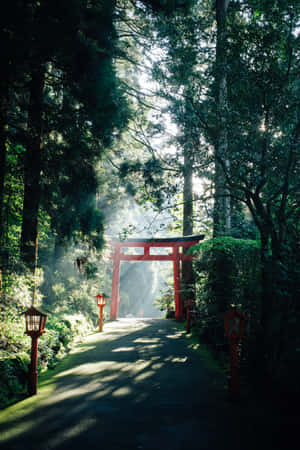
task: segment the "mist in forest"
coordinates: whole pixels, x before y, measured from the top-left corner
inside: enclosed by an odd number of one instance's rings
[[[150,204],[141,207],[132,197],[128,196],[120,201],[106,208],[104,212],[106,224],[105,231],[106,240],[113,238],[119,239],[136,238],[164,237],[168,237],[171,235],[168,231],[169,226],[175,220],[167,210],[164,210],[159,213],[152,208]]]
[[[133,316],[134,317],[163,317],[165,312],[159,310],[157,306],[153,304],[154,300],[162,296],[168,289],[168,280],[172,272],[172,263],[164,261],[145,261],[133,262],[121,261],[119,296],[120,294],[119,317]],[[159,214],[150,208],[145,209],[137,204],[130,196],[126,201],[120,202],[117,208],[114,204],[114,209],[106,212],[106,218],[107,226],[105,232],[107,242],[111,238],[121,239],[163,237],[170,236],[167,232],[168,226],[173,219],[167,211]],[[125,253],[138,254],[142,252],[142,248],[128,248]],[[165,248],[160,248],[159,253],[166,253]]]
[[[167,278],[172,268],[171,262],[161,261],[143,261],[139,262],[121,262],[120,289],[120,294],[119,317],[125,317],[132,314],[135,317],[163,317],[165,312],[159,310],[157,306],[153,304],[154,300],[162,295],[168,288]]]

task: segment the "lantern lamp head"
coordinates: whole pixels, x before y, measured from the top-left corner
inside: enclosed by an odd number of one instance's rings
[[[241,339],[243,336],[245,322],[248,320],[248,317],[244,314],[240,312],[235,308],[233,310],[226,314],[224,318],[225,328],[225,333],[228,339]]]
[[[106,300],[105,296],[99,294],[96,296],[97,300],[97,305],[100,306],[105,306],[106,304]]]
[[[169,303],[167,304],[171,303],[172,299],[172,296],[169,294],[165,294],[164,296],[166,303]]]
[[[47,316],[47,315],[41,312],[34,307],[32,305],[32,307],[28,309],[25,313],[26,329],[26,334],[29,336],[34,337],[38,337],[42,335],[45,331],[45,327]]]

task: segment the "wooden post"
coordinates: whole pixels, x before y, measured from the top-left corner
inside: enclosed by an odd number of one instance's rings
[[[29,395],[36,395],[37,393],[37,373],[38,343],[38,336],[32,336],[31,353],[31,361],[30,368],[28,376],[29,376],[28,391]]]
[[[101,331],[102,333],[103,327],[103,306],[100,306],[99,315],[99,331]]]
[[[186,299],[184,302],[184,303],[186,310],[186,332],[189,333],[190,333],[191,327],[191,309],[194,305],[195,303],[193,298],[189,299]]]
[[[189,305],[186,309],[186,333],[190,333],[191,327],[191,321],[190,308]]]
[[[238,345],[239,341],[236,337],[236,339],[232,338],[231,340],[230,338],[230,346],[231,366],[230,370],[229,387],[229,394],[232,398],[236,398],[239,396],[240,392],[240,378],[238,364]]]
[[[175,310],[175,316],[176,320],[180,320],[182,319],[183,307],[182,309],[180,290],[180,267],[179,248],[177,247],[173,247],[173,262],[174,284],[174,288]]]
[[[113,257],[113,262],[114,260],[113,266],[112,287],[111,299],[110,318],[112,320],[116,320],[118,315],[118,305],[119,289],[120,267],[120,258],[121,248],[116,246],[115,251]]]

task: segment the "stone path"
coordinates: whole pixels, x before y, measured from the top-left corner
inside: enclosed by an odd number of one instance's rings
[[[57,366],[55,371],[40,382],[38,395],[17,404],[0,414],[0,448],[7,450],[86,450],[90,449],[123,450],[145,449],[158,450],[210,450],[229,449],[233,450],[278,448],[271,443],[277,437],[270,434],[263,424],[252,423],[248,415],[245,419],[240,409],[228,403],[226,394],[216,388],[215,378],[219,375],[208,369],[197,353],[189,347],[183,332],[178,330],[178,326],[173,321],[152,319],[122,319],[105,325],[104,332],[91,335]]]

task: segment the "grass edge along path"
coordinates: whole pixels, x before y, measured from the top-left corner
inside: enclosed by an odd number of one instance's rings
[[[93,338],[99,336],[98,332],[89,334],[76,345],[71,350],[63,359],[59,361],[55,367],[40,374],[38,378],[38,393],[34,396],[24,398],[0,411],[0,423],[6,423],[26,415],[42,402],[46,398],[54,392],[56,387],[55,375],[72,367],[72,361]],[[200,342],[198,337],[191,332],[190,334],[185,334],[186,342],[187,346],[195,351],[203,361],[206,368],[213,376],[215,388],[219,392],[226,394],[226,379],[224,371],[214,358],[206,345]],[[185,327],[184,323],[176,322],[174,319],[174,323],[180,331],[184,331]],[[24,428],[17,431],[20,433],[27,427],[24,423]],[[101,344],[105,346],[105,341]]]
[[[71,350],[67,353],[65,357],[58,361],[53,369],[49,369],[38,375],[38,390],[37,395],[32,396],[28,396],[8,406],[0,411],[0,424],[8,423],[24,416],[34,410],[40,403],[54,392],[56,387],[55,375],[72,367],[72,361],[81,351],[87,344],[91,338],[99,336],[99,332],[93,332],[83,337],[82,337],[79,343],[74,345]],[[30,425],[25,422],[18,427],[18,429],[14,428],[12,431],[17,434],[21,434]],[[0,435],[0,442],[9,438],[10,431]],[[105,340],[102,344],[105,345]]]
[[[270,447],[268,441],[270,436],[274,435],[273,442],[282,441],[281,430],[283,425],[288,435],[297,429],[289,419],[284,420],[280,415],[274,415],[270,409],[261,408],[261,402],[247,398],[240,402],[233,404],[228,401],[228,391],[226,387],[226,376],[224,370],[213,357],[209,348],[199,340],[198,336],[192,333],[186,335],[183,323],[172,321],[172,326],[181,332],[184,344],[201,360],[203,365],[210,375],[213,386],[210,396],[224,418],[235,417],[242,435],[248,438],[252,436],[254,440],[263,432],[266,445],[257,448],[274,449],[278,447]],[[91,334],[81,343],[76,346],[54,369],[44,373],[39,380],[38,395],[26,399],[7,408],[0,412],[0,425],[5,427],[1,437],[0,442],[6,450],[6,442],[19,436],[30,430],[33,424],[37,427],[35,420],[39,421],[39,408],[44,407],[48,400],[58,388],[57,381],[61,372],[67,372],[76,365],[80,365],[84,359],[84,353],[92,348],[96,344],[104,347],[109,339],[120,341],[118,345],[122,345],[122,340],[127,334],[123,331],[115,330],[107,328],[108,332]],[[33,417],[28,417],[33,413]]]

